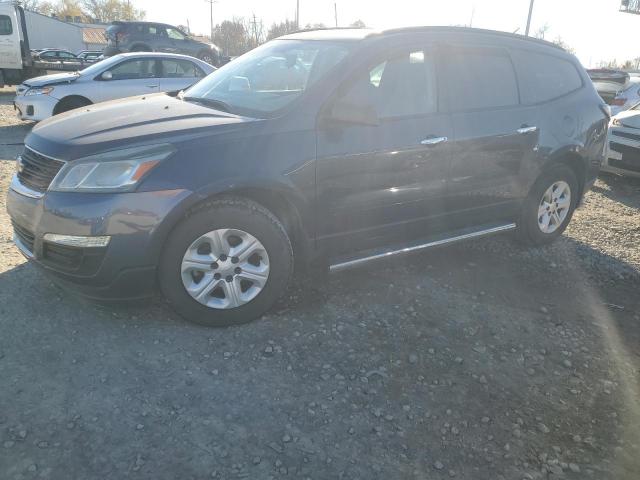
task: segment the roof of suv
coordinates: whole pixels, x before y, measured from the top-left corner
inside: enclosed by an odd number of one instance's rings
[[[423,26],[419,27],[410,27],[382,30],[366,28],[359,29],[355,28],[332,28],[304,30],[281,37],[281,39],[296,40],[324,40],[357,41],[372,37],[380,36],[410,34],[435,32],[452,33],[462,33],[499,36],[528,41],[553,47],[557,49],[564,50],[562,47],[547,41],[517,34],[501,31],[464,27],[432,26]]]

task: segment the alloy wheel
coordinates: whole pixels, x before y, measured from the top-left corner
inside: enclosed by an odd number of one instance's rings
[[[538,218],[538,226],[543,233],[550,234],[560,228],[566,219],[570,211],[571,203],[571,190],[569,184],[564,181],[557,181],[550,186],[544,193],[539,205]]]

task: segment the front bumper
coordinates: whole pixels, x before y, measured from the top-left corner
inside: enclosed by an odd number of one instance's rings
[[[616,174],[640,178],[640,130],[626,127],[616,127],[610,127],[609,132],[606,157],[602,167],[603,171]]]
[[[23,95],[19,95],[15,97],[14,106],[18,116],[22,120],[26,120],[39,121],[47,119],[53,115],[53,111],[59,100],[49,95],[31,95],[27,96]]]
[[[104,194],[48,192],[39,198],[26,196],[10,188],[7,197],[7,209],[14,227],[16,245],[24,255],[65,286],[71,287],[86,296],[98,299],[122,299],[141,298],[151,295],[155,288],[155,270],[164,240],[175,219],[179,204],[191,194],[185,190]],[[108,247],[91,247],[87,248],[65,247],[45,242],[43,238],[46,233],[83,236],[111,236]]]

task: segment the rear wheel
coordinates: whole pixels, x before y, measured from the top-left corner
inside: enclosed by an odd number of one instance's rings
[[[527,244],[539,246],[553,242],[562,234],[569,224],[578,201],[579,185],[575,175],[571,169],[563,165],[557,165],[542,174],[535,183],[523,205],[520,219],[518,223],[518,232],[520,240]]]
[[[293,253],[289,238],[281,222],[270,212],[263,207],[249,200],[232,198],[214,201],[204,206],[184,220],[172,233],[166,244],[159,267],[159,282],[162,291],[175,310],[190,321],[208,326],[224,326],[248,322],[265,313],[286,290],[293,270]]]
[[[209,51],[203,50],[198,54],[198,58],[206,63],[211,64],[209,65],[215,66],[215,59],[213,53]]]

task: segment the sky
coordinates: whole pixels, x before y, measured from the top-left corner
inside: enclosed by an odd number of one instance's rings
[[[381,29],[395,27],[422,25],[470,25],[476,27],[524,33],[530,0],[397,0],[389,1],[367,0],[300,0],[300,25],[323,23],[329,26],[335,25],[334,14],[334,2],[337,6],[339,26],[346,26],[360,18],[368,26]],[[640,15],[633,15],[619,12],[620,0],[535,0],[531,33],[546,25],[550,28],[544,38],[552,40],[559,36],[576,51],[577,56],[586,67],[597,66],[599,62],[616,59],[620,61],[640,57]],[[210,29],[210,14],[208,0],[183,0],[176,2],[165,0],[130,0],[133,5],[146,11],[146,20],[186,25],[188,20],[192,33],[208,33]],[[251,17],[254,13],[258,21],[262,20],[266,28],[272,23],[295,18],[296,0],[218,0],[214,5],[214,23],[235,17]]]

